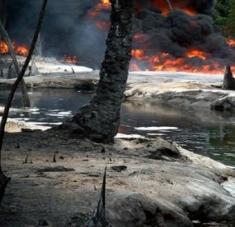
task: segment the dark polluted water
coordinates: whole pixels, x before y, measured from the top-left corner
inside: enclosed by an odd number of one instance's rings
[[[235,114],[229,113],[218,113],[211,111],[190,111],[178,110],[165,106],[144,104],[142,105],[136,105],[132,103],[124,103],[122,107],[122,123],[120,129],[120,133],[131,134],[138,134],[153,137],[160,136],[165,139],[176,142],[185,148],[200,154],[206,155],[222,162],[228,165],[235,166]],[[10,117],[29,122],[35,122],[44,125],[57,124],[69,118],[80,108],[89,102],[91,95],[74,90],[64,89],[37,89],[30,92],[32,106],[30,111],[12,111]],[[17,93],[13,104],[13,108],[21,108],[20,94]],[[4,103],[8,93],[7,91],[0,91],[0,104]]]

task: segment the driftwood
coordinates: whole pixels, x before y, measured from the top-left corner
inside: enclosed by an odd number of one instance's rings
[[[107,168],[106,166],[104,173],[103,180],[100,197],[98,203],[95,213],[94,217],[90,220],[86,226],[89,227],[108,227],[108,223],[107,223],[105,215],[106,201],[106,178]]]
[[[4,27],[3,23],[0,20],[0,34],[1,34],[3,39],[7,42],[9,49],[9,53],[13,61],[13,64],[15,68],[15,73],[16,71],[17,77],[20,73],[20,69],[19,65],[17,61],[16,55],[14,50],[13,45],[9,36],[5,28]],[[23,79],[22,80],[20,84],[21,86],[22,98],[23,106],[25,107],[29,107],[30,105],[30,101],[29,96],[27,92],[27,88],[25,83]]]
[[[230,66],[228,64],[225,69],[224,79],[223,84],[223,89],[228,90],[235,90],[235,77],[234,79],[233,74]]]
[[[11,88],[8,98],[7,102],[6,102],[4,110],[0,127],[0,199],[2,199],[4,194],[5,189],[10,179],[5,176],[2,170],[1,160],[2,152],[2,148],[5,131],[5,126],[8,118],[9,112],[9,110],[11,106],[13,98],[18,86],[21,82],[24,76],[27,69],[36,46],[37,41],[42,24],[48,0],[43,0],[43,1],[38,20],[36,29],[33,38],[30,48],[29,53],[21,70],[17,77],[17,78]]]

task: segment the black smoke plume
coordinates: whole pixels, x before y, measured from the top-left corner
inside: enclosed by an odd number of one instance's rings
[[[225,39],[221,34],[219,30],[214,24],[211,15],[214,4],[214,0],[170,0],[174,9],[166,16],[162,15],[162,10],[168,6],[165,0],[137,0],[136,7],[135,33],[144,33],[147,36],[143,43],[139,42],[133,44],[135,48],[147,47],[147,51],[149,55],[155,55],[161,52],[166,52],[175,57],[182,57],[188,49],[192,48],[199,49],[208,53],[215,59],[223,64],[230,64],[234,59],[234,53],[227,44]],[[66,1],[50,0],[44,27],[41,36],[42,53],[46,56],[52,56],[60,58],[67,54],[78,56],[80,63],[92,67],[98,68],[104,53],[106,32],[97,28],[95,20],[109,21],[109,12],[106,10],[102,11],[95,19],[89,17],[89,11],[95,7],[99,0],[72,0]],[[8,12],[7,27],[13,38],[18,42],[27,43],[30,39],[35,22],[34,16],[39,6],[40,1],[30,0],[10,0],[8,7]],[[189,8],[195,11],[196,15],[189,15],[179,8]]]

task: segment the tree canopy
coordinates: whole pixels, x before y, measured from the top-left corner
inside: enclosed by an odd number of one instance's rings
[[[235,36],[235,0],[217,0],[216,2],[214,15],[215,21],[215,22],[224,32],[226,34],[229,36]]]

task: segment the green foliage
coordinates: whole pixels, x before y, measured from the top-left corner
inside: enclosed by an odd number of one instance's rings
[[[218,25],[226,35],[231,36],[235,36],[235,0],[217,0],[216,2],[214,14],[214,18],[216,25]]]
[[[230,2],[234,0],[217,0],[216,2],[214,15],[215,23],[223,29],[225,28],[227,23],[230,7]]]
[[[228,17],[226,21],[226,29],[229,34],[233,36],[235,36],[235,0],[230,0]]]

